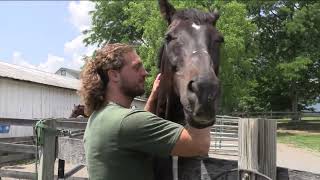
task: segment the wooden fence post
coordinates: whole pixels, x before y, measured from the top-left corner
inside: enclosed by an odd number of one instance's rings
[[[44,125],[48,127],[43,129],[43,145],[40,146],[40,165],[38,173],[38,180],[54,180],[54,166],[56,155],[56,135],[53,130],[55,130],[56,126],[56,124],[55,120],[48,119],[50,120],[47,120],[43,121]]]
[[[239,122],[239,158],[238,165],[239,169],[246,169],[259,172],[269,177],[273,180],[277,179],[276,178],[276,141],[276,121],[272,120],[262,119],[240,119]],[[240,171],[239,179],[260,180],[264,179],[251,173],[247,173],[244,171]]]

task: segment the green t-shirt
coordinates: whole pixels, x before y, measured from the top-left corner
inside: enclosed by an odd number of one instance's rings
[[[160,118],[149,112],[124,108],[114,103],[109,103],[106,107],[99,111],[93,113],[89,119],[84,136],[84,142],[87,165],[90,180],[153,180],[153,166],[152,162],[153,156],[168,156],[173,148],[181,133],[183,128],[181,125]]]

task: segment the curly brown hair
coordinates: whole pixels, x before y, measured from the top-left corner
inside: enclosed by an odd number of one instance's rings
[[[107,75],[107,71],[111,69],[115,70],[119,70],[123,67],[124,63],[124,56],[126,53],[134,51],[133,47],[129,45],[120,43],[116,43],[114,44],[108,44],[104,46],[100,49],[96,51],[92,57],[86,58],[86,62],[80,76],[81,84],[80,90],[78,92],[80,96],[82,101],[85,105],[85,114],[90,116],[93,112],[100,109],[104,105],[105,101],[105,93],[106,89],[109,79]]]

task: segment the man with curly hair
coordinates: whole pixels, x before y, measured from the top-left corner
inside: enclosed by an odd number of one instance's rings
[[[131,109],[130,106],[134,98],[144,93],[145,78],[149,75],[144,68],[140,58],[132,46],[124,44],[117,43],[115,44],[108,44],[98,50],[92,58],[88,60],[81,74],[81,88],[79,92],[85,107],[86,114],[90,116],[84,137],[85,151],[89,177],[92,180],[153,180],[153,165],[152,161],[154,156],[166,156],[171,155],[188,157],[189,156],[207,155],[210,144],[210,127],[202,129],[197,129],[190,126],[183,127],[179,124],[165,120],[153,114],[155,102],[158,94],[158,87],[161,78],[159,74],[153,85],[152,91],[149,97],[144,110]]]

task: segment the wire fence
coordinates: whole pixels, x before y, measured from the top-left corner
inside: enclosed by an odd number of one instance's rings
[[[217,116],[215,125],[213,127],[211,131],[211,142],[209,154],[213,154],[232,156],[238,156],[238,131],[239,127],[238,123],[241,118],[237,117],[227,116]]]

